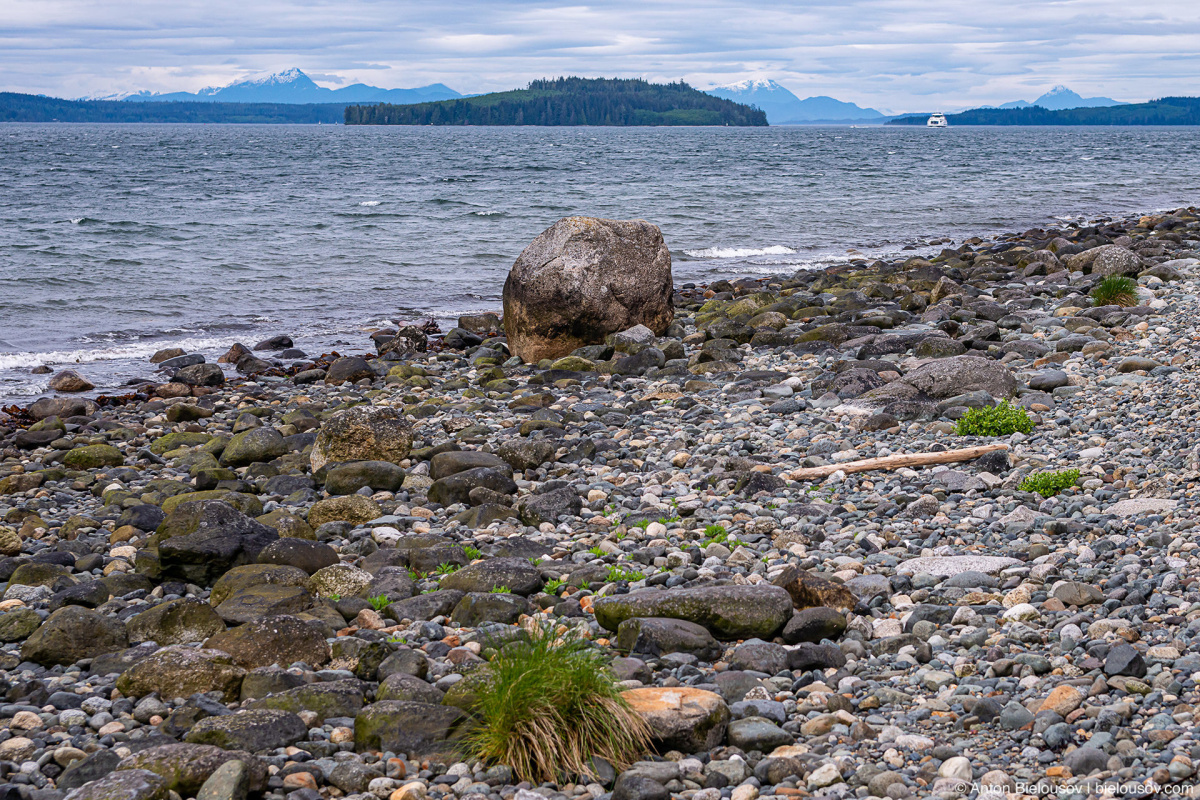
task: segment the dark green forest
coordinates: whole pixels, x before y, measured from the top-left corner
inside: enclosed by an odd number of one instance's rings
[[[336,124],[342,122],[344,103],[300,105],[296,104],[177,102],[138,103],[121,101],[74,101],[28,94],[0,93],[0,122],[79,122],[102,123],[255,123]]]
[[[452,100],[406,105],[346,106],[345,124],[410,125],[669,126],[767,126],[765,113],[755,108],[705,94],[683,83],[654,84],[638,79],[588,79],[572,77],[534,81],[525,89]]]
[[[1200,97],[1166,97],[1145,103],[1120,106],[1048,110],[1038,106],[1016,109],[980,108],[946,116],[950,126],[997,125],[1023,125],[1122,126],[1200,125]],[[903,117],[889,121],[888,125],[926,125],[927,115]]]

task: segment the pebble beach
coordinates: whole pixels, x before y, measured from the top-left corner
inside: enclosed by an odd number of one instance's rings
[[[247,794],[277,800],[755,800],[759,798],[953,798],[1191,796],[1199,792],[1200,564],[1200,385],[1200,210],[1182,208],[1138,217],[1077,222],[949,244],[938,254],[849,263],[829,269],[673,286],[673,319],[661,334],[637,325],[560,357],[527,364],[510,353],[500,313],[469,315],[445,332],[421,324],[363,334],[360,350],[318,354],[284,334],[221,352],[162,351],[127,390],[97,396],[84,368],[55,375],[45,398],[0,415],[0,800],[239,800]],[[465,758],[459,743],[495,649],[538,628],[582,637],[603,650],[630,706],[649,723],[656,747],[642,760],[551,783],[522,782],[509,765]],[[1023,411],[1030,430],[990,437],[962,431],[961,419],[1001,402]],[[858,470],[860,461],[991,446],[971,461]],[[1128,303],[1095,305],[1091,292],[1110,275],[1137,282]],[[1029,489],[1040,475],[1078,471],[1050,497]]]

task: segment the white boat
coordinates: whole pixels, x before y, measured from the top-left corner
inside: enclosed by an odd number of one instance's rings
[[[931,115],[927,121],[927,127],[934,128],[943,128],[948,127],[948,123],[944,114],[940,112],[936,112]]]

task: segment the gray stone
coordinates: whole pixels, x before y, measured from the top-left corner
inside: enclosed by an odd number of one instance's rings
[[[641,324],[661,336],[673,319],[671,258],[658,227],[642,220],[624,221],[568,216],[539,235],[519,256],[503,286],[504,322],[510,350],[526,362],[565,356],[581,346],[603,343],[607,335]]]

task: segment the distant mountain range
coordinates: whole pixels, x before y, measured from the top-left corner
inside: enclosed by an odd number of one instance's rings
[[[1063,85],[1058,85],[1042,95],[1032,102],[1020,101],[1013,101],[997,106],[984,106],[983,108],[1017,109],[1035,106],[1054,111],[1078,108],[1101,107],[1108,107],[1129,104],[1104,97],[1085,98]]]
[[[709,94],[736,102],[755,106],[766,113],[769,124],[774,125],[825,123],[835,122],[844,123],[850,122],[883,123],[889,118],[875,109],[860,107],[853,103],[841,101],[825,96],[814,96],[802,100],[790,91],[773,80],[759,78],[706,89]]]
[[[299,68],[292,68],[272,75],[234,82],[224,87],[209,87],[194,93],[185,92],[157,93],[146,91],[85,97],[80,100],[144,102],[196,102],[293,104],[370,103],[383,102],[395,104],[409,104],[459,98],[464,96],[440,83],[409,89],[385,89],[359,83],[336,89],[330,89],[319,86]]]

